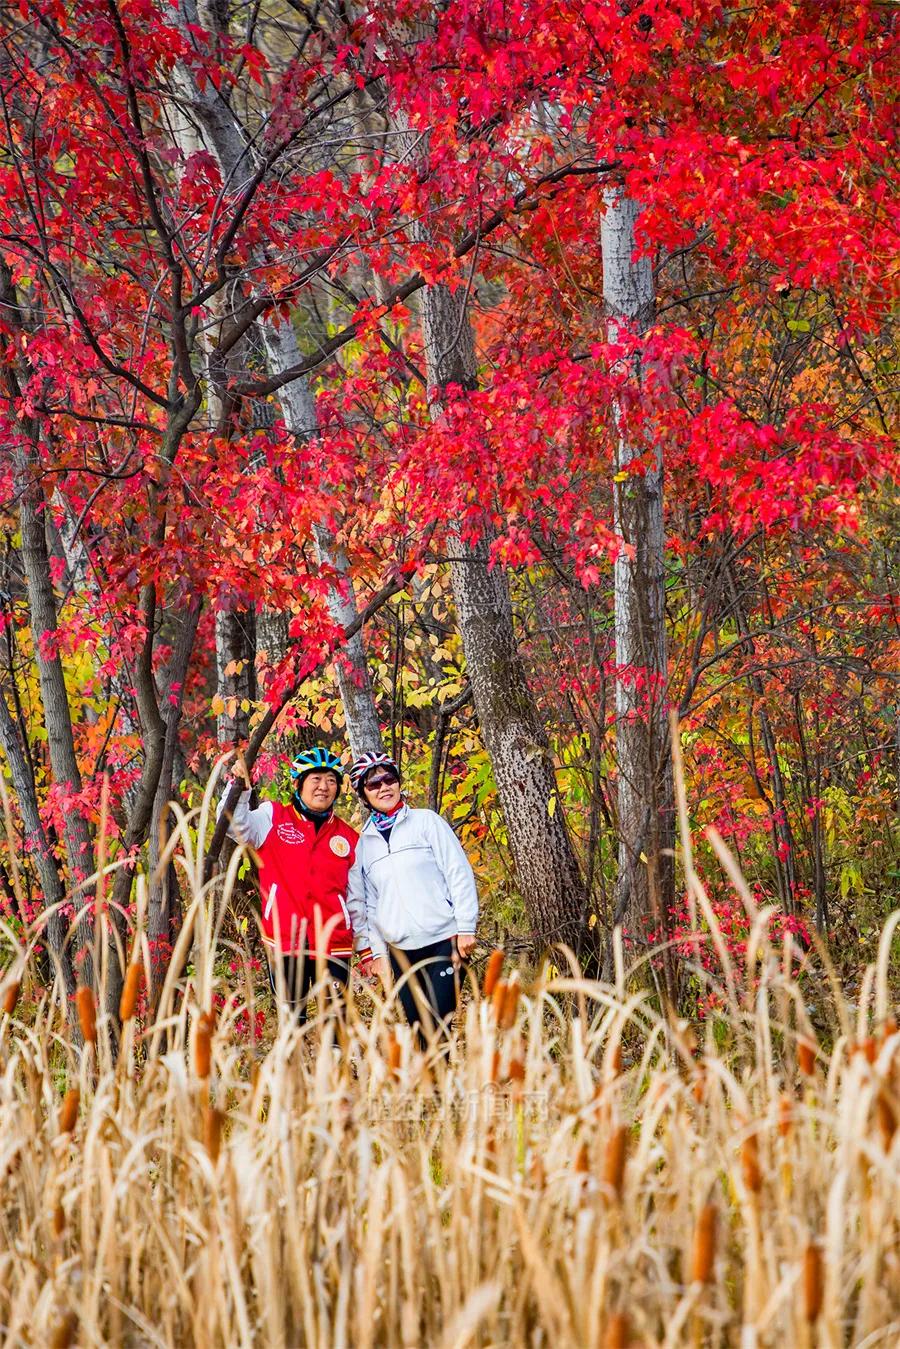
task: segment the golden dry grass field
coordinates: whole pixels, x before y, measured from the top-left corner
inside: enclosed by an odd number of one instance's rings
[[[820,956],[807,959],[800,974],[784,946],[769,944],[766,913],[756,916],[745,984],[725,964],[720,981],[721,1013],[697,1028],[659,1014],[655,998],[620,971],[614,986],[584,981],[552,969],[521,982],[509,965],[489,997],[470,989],[451,1062],[423,1058],[389,1007],[362,990],[342,1025],[324,1014],[301,1030],[284,1015],[256,1046],[238,1033],[260,993],[261,978],[231,974],[219,934],[236,866],[206,891],[184,826],[172,843],[195,896],[154,1025],[129,1014],[120,1053],[114,1061],[102,1016],[92,1032],[93,992],[80,995],[87,1042],[77,1046],[48,995],[26,1009],[30,952],[10,931],[0,999],[0,1337],[3,1346],[484,1346],[834,1346],[896,1346],[900,1341],[900,1040],[889,1003],[889,962],[896,914],[851,1010]],[[699,928],[715,923],[687,859]],[[132,961],[147,957],[146,940],[137,932]],[[217,992],[227,996],[215,1023],[208,1015]]]

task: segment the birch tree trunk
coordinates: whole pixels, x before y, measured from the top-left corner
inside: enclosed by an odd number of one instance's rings
[[[665,619],[663,488],[662,456],[658,446],[647,470],[630,474],[629,467],[644,448],[632,443],[623,406],[613,408],[617,432],[614,491],[615,529],[622,540],[614,567],[614,620],[617,675],[616,692],[618,787],[618,873],[614,921],[639,942],[648,918],[665,927],[674,889],[674,801],[667,709],[668,676]],[[654,313],[654,285],[650,258],[635,258],[637,203],[615,192],[608,192],[602,224],[603,285],[609,341],[614,342],[627,332],[645,332]],[[632,380],[639,388],[642,375],[639,359],[630,370]]]
[[[554,942],[567,942],[581,958],[588,953],[590,940],[585,888],[560,801],[548,739],[529,688],[517,647],[508,582],[503,568],[488,566],[491,535],[487,529],[475,545],[450,532],[452,585],[474,703],[490,759],[507,828],[512,858],[535,944],[541,949]],[[440,414],[441,391],[451,382],[472,390],[476,383],[474,340],[463,297],[438,284],[424,289],[422,307],[428,386],[438,392],[431,409],[433,417]]]
[[[219,163],[224,179],[237,183],[256,167],[255,153],[231,107],[211,85],[202,90],[183,66],[178,76],[202,136]],[[335,664],[343,706],[352,756],[382,748],[381,733],[361,633],[347,641]],[[345,556],[333,546],[325,529],[314,530],[318,559],[339,577],[329,589],[328,606],[335,623],[346,629],[357,616],[358,610]],[[291,434],[300,442],[318,433],[318,421],[314,396],[308,380],[303,377],[283,386],[278,395],[284,419]],[[257,325],[263,340],[270,373],[275,376],[299,363],[301,354],[292,322],[261,319]],[[196,0],[180,0],[179,17],[187,33],[199,23],[220,27],[211,11],[204,10],[201,19]]]

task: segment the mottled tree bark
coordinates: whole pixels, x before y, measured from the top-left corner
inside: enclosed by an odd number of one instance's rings
[[[179,79],[188,97],[195,121],[226,177],[234,181],[252,173],[257,166],[257,150],[249,144],[232,108],[210,84],[202,90],[183,67]],[[361,632],[344,646],[336,665],[351,751],[355,757],[366,750],[381,749],[381,734]],[[315,530],[315,543],[320,560],[337,574],[328,594],[329,610],[337,626],[350,628],[358,612],[352,582],[341,550],[335,549],[324,528]],[[309,382],[305,377],[286,383],[278,395],[287,428],[298,441],[304,441],[319,431],[315,401]],[[257,326],[263,338],[270,374],[277,375],[300,363],[300,350],[292,322],[260,319]],[[180,0],[179,13],[184,27],[200,23],[196,0]],[[260,645],[272,645],[279,628],[267,625],[266,635],[261,634]],[[204,11],[204,21],[221,26],[214,15]],[[279,651],[269,650],[270,658],[283,654]]]
[[[546,732],[532,696],[518,650],[507,576],[501,567],[488,565],[491,535],[487,514],[479,541],[465,541],[458,532],[450,531],[451,575],[458,620],[476,712],[491,763],[506,824],[515,870],[537,948],[566,941],[581,956],[588,954],[591,942],[584,884],[567,828]],[[474,389],[476,374],[473,334],[462,294],[434,284],[422,293],[423,331],[429,388],[435,391],[432,413],[439,416],[441,391],[450,383]]]
[[[617,675],[616,688],[618,792],[617,818],[619,845],[615,924],[621,924],[637,943],[641,943],[646,922],[665,928],[674,892],[674,800],[668,722],[668,676],[665,619],[663,489],[662,454],[657,446],[651,463],[635,473],[628,472],[633,461],[645,448],[632,441],[623,407],[613,408],[616,426],[614,524],[621,541],[614,568],[614,616]],[[635,222],[639,209],[635,201],[609,191],[602,226],[603,283],[609,341],[614,342],[626,332],[645,332],[654,313],[654,288],[650,258],[636,257]],[[643,376],[639,359],[634,361],[629,378],[639,387]]]

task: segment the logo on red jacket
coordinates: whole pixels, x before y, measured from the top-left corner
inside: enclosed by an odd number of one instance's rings
[[[287,821],[280,824],[277,829],[277,836],[283,841],[289,844],[302,844],[305,840],[305,835],[302,829],[297,828],[292,822]]]
[[[342,858],[348,856],[350,851],[350,846],[347,840],[341,836],[337,835],[331,838],[329,846],[332,852],[337,856]]]

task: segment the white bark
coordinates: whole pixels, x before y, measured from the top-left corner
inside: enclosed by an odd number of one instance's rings
[[[236,184],[256,169],[256,159],[229,104],[209,85],[202,91],[183,68],[178,75],[204,140],[218,161],[224,178]],[[383,747],[362,635],[358,634],[342,647],[343,662],[337,662],[337,676],[345,713],[348,738],[353,756]],[[337,573],[339,579],[330,587],[328,599],[330,615],[341,627],[347,627],[359,614],[345,556],[332,547],[325,528],[314,530],[318,558]],[[309,381],[304,377],[283,386],[278,395],[286,425],[298,442],[307,439],[319,430],[315,401]],[[300,353],[295,331],[290,321],[275,322],[263,319],[257,324],[263,338],[270,373],[277,376],[300,361]],[[214,24],[210,15],[199,16],[195,0],[180,0],[179,13],[183,25]],[[278,624],[266,622],[260,635],[260,646],[278,632]],[[269,650],[270,659],[282,653]]]
[[[616,685],[619,855],[616,918],[635,932],[641,918],[661,908],[663,916],[671,894],[673,833],[671,764],[668,745],[664,562],[663,471],[661,450],[657,445],[654,461],[646,471],[615,482],[615,528],[622,541],[615,563],[615,639],[618,676]],[[609,341],[614,342],[627,331],[645,332],[654,314],[654,289],[651,262],[647,256],[635,257],[635,223],[639,210],[637,203],[614,192],[608,192],[602,226],[603,283]],[[617,480],[644,448],[631,442],[622,407],[613,408],[617,432],[615,471]],[[635,361],[630,375],[640,384],[640,363]]]

